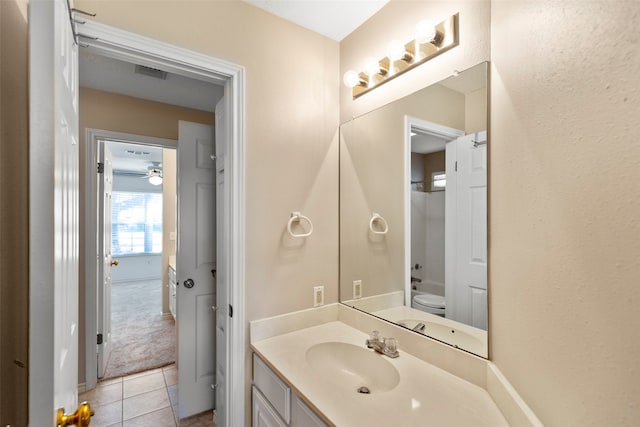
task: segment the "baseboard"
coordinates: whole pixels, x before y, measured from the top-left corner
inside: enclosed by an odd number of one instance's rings
[[[85,392],[86,390],[86,383],[83,382],[83,383],[78,384],[77,393],[80,394]]]

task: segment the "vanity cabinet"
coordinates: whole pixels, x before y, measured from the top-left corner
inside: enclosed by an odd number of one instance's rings
[[[169,266],[168,279],[169,277],[169,307],[170,311],[175,321],[177,318],[177,312],[176,308],[177,308],[176,302],[177,294],[177,289],[176,274],[175,269],[171,266]]]
[[[253,427],[269,427],[273,426],[292,427],[327,427],[326,423],[292,390],[287,383],[268,367],[264,361],[254,353],[253,358],[253,385],[252,390],[253,402],[252,407],[253,411],[252,420]]]

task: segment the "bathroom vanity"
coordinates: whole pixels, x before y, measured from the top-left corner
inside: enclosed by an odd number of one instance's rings
[[[388,337],[390,331],[398,331],[400,356],[396,358],[387,357],[368,349],[364,343],[370,335],[344,322],[371,322],[372,317],[343,306],[325,308],[322,320],[272,318],[256,322],[251,325],[253,357],[253,425],[310,426],[334,425],[343,427],[368,425],[385,426],[422,426],[428,424],[443,426],[505,426],[509,425],[487,391],[473,382],[484,383],[483,379],[468,381],[415,356],[407,350],[417,347],[406,340],[413,335],[391,324],[392,329],[382,329],[382,335]],[[450,360],[451,365],[459,363],[463,370],[476,366],[482,375],[486,374],[486,360],[465,353],[460,361]],[[301,329],[291,330],[292,325],[301,325]]]

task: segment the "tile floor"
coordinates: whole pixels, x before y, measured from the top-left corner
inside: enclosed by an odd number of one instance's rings
[[[212,413],[208,412],[178,421],[176,416],[178,392],[177,388],[178,374],[175,364],[165,367],[100,382],[96,388],[78,396],[80,401],[88,401],[95,413],[91,421],[91,427],[215,427],[212,417]]]

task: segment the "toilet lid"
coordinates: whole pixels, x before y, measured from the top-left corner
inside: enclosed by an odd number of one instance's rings
[[[419,294],[414,297],[414,301],[419,304],[430,307],[437,308],[445,308],[445,297],[432,294]]]

